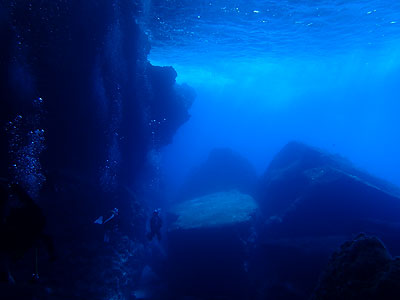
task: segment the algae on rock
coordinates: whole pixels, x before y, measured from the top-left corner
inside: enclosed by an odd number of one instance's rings
[[[258,206],[252,197],[234,190],[233,191],[216,193],[197,198],[178,204],[173,208],[172,213],[176,214],[178,218],[172,226],[172,228],[183,229],[190,229],[222,226],[245,222],[249,221],[257,210]]]

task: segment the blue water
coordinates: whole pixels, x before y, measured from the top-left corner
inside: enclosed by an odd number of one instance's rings
[[[363,1],[312,1],[308,0],[288,1],[210,1],[177,0],[173,1],[148,1],[145,7],[146,13],[143,22],[152,43],[150,59],[154,64],[174,66],[178,73],[177,81],[187,83],[196,89],[197,98],[191,110],[191,119],[179,130],[172,144],[163,152],[163,168],[173,184],[178,185],[192,166],[200,163],[214,147],[230,147],[247,157],[261,174],[278,150],[290,140],[298,140],[347,157],[357,166],[387,180],[400,184],[400,147],[399,136],[400,120],[398,116],[400,109],[400,2],[387,0]]]
[[[296,140],[348,158],[357,167],[400,186],[400,0],[323,0],[218,0],[102,0],[90,1],[68,0],[0,0],[0,93],[1,97],[0,122],[0,287],[1,299],[151,299],[309,299],[329,258],[339,245],[361,232],[380,237],[393,256],[400,256],[400,214],[399,189],[349,167],[346,162],[291,141]],[[332,256],[338,262],[326,269],[335,291],[357,295],[375,295],[373,290],[389,295],[397,286],[399,270],[379,241],[358,236],[356,241],[344,243],[342,254]],[[151,44],[150,59],[154,66],[149,66],[146,55]],[[192,90],[198,95],[193,103]]]
[[[313,58],[317,55],[324,56],[340,53],[347,54],[349,50],[366,49],[375,49],[399,37],[399,16],[400,4],[396,1],[261,1],[183,1],[152,1],[148,5],[150,19],[148,32],[152,39],[154,59],[167,59],[174,63],[192,64],[194,54],[197,61],[212,58],[225,60],[235,58],[242,60],[273,58],[278,59],[303,56]]]

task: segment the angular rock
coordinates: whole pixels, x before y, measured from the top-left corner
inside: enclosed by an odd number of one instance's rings
[[[322,151],[297,142],[291,142],[280,151],[271,163],[261,181],[259,199],[261,208],[268,217],[265,222],[256,260],[260,261],[258,275],[268,279],[271,285],[283,286],[297,294],[291,299],[307,299],[310,294],[321,271],[326,264],[330,254],[342,243],[360,232],[366,232],[380,237],[394,254],[400,253],[400,244],[397,237],[400,233],[399,219],[400,211],[400,201],[398,189],[390,184],[356,168],[344,158],[326,153]]]
[[[171,290],[170,294],[176,297],[190,296],[208,299],[238,299],[243,299],[248,289],[246,271],[247,250],[251,241],[252,226],[254,222],[254,218],[258,208],[253,198],[235,191],[209,195],[184,202],[172,209],[171,213],[175,215],[175,221],[170,225],[168,235],[169,252],[168,283]]]
[[[318,202],[325,205],[327,200],[334,199],[336,203],[345,202],[338,197],[342,194],[347,195],[345,201],[354,196],[361,196],[349,202],[367,205],[369,208],[377,203],[370,199],[375,198],[377,194],[385,197],[384,201],[391,201],[399,207],[398,201],[393,199],[399,197],[400,193],[398,188],[363,171],[356,168],[347,160],[341,156],[328,154],[321,150],[298,142],[290,142],[277,154],[270,164],[261,181],[260,188],[260,195],[262,199],[262,205],[267,215],[281,216],[297,206],[298,202],[303,201],[304,198],[323,196]],[[332,186],[338,192],[329,196],[323,188]],[[366,189],[375,193],[369,197],[361,192]]]
[[[187,201],[176,206],[173,211],[179,217],[174,223],[172,228],[177,229],[195,229],[210,228],[224,226],[229,226],[242,223],[247,222],[251,219],[257,208],[257,205],[251,196],[240,193],[236,191],[229,192],[222,192],[209,195]]]
[[[356,234],[361,231],[372,231],[377,234],[398,232],[400,228],[399,217],[400,211],[400,194],[398,188],[386,182],[357,169],[344,159],[307,146],[303,144],[293,142],[285,146],[272,162],[264,176],[261,183],[261,206],[266,214],[271,217],[269,227],[274,235],[281,237],[328,236],[349,235]]]

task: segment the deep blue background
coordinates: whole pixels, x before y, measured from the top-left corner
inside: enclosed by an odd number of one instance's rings
[[[190,167],[199,163],[206,158],[210,149],[221,146],[233,148],[249,159],[261,174],[275,153],[289,141],[295,139],[347,157],[358,167],[400,185],[400,168],[398,131],[400,127],[399,113],[400,59],[400,4],[396,1],[187,1],[174,1],[152,1],[149,5],[145,22],[152,44],[150,59],[159,64],[173,65],[178,73],[178,82],[186,82],[195,88],[198,96],[190,112],[192,117],[178,132],[172,145],[165,149],[163,157],[164,171],[175,185],[179,185]]]

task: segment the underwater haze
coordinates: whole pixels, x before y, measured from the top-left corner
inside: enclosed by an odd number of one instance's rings
[[[0,298],[36,300],[328,300],[400,300],[400,1],[372,0],[1,0],[0,9]]]
[[[400,143],[398,139],[400,102],[398,87],[400,83],[400,2],[391,0],[373,1],[290,1],[177,1],[148,1],[147,29],[152,45],[150,61],[163,65],[172,65],[178,72],[177,81],[187,83],[196,89],[197,97],[190,111],[191,119],[178,132],[172,145],[165,150],[164,169],[178,183],[185,175],[187,169],[205,159],[209,150],[215,147],[230,147],[240,152],[254,164],[259,172],[263,172],[274,154],[290,140],[298,140],[347,157],[357,166],[400,185]]]

